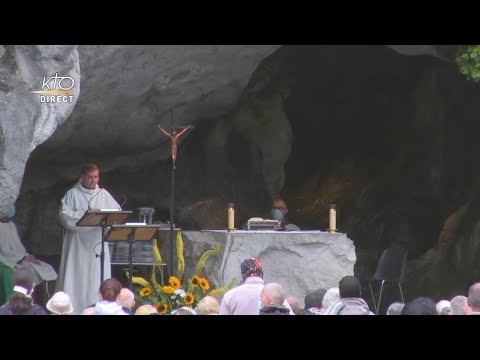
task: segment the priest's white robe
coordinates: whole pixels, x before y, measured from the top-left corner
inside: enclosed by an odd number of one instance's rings
[[[89,208],[107,209],[120,209],[120,205],[115,200],[108,191],[98,186],[92,190],[84,188],[79,180],[75,186],[67,192],[63,198],[60,213],[60,221],[64,229],[62,250],[57,291],[63,291],[70,296],[74,310],[73,314],[81,314],[85,308],[99,301],[98,291],[100,286],[101,268],[99,255],[101,251],[102,233],[101,227],[77,227],[76,224]],[[111,277],[110,251],[107,242],[104,246],[105,255],[104,270],[104,280]]]
[[[28,261],[23,261],[19,264],[18,262],[22,260],[28,254],[19,237],[15,223],[9,221],[8,223],[0,222],[0,261],[15,271],[16,270],[23,268],[29,269],[34,275],[34,282],[36,286],[43,281],[52,281],[57,279],[57,275],[52,266],[42,261],[38,264]]]

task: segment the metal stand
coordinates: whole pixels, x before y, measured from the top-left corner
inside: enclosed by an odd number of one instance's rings
[[[129,277],[129,286],[132,291],[133,284],[133,246],[134,242],[141,241],[152,241],[157,233],[159,226],[155,225],[112,225],[106,236],[106,241],[111,242],[121,241],[124,242],[128,242],[128,255]]]
[[[175,173],[176,167],[174,163],[174,159],[172,158],[171,188],[170,205],[170,248],[168,268],[169,276],[173,276],[173,263],[174,249],[174,216],[175,196],[174,198],[175,190]],[[173,134],[174,129],[173,108],[171,111],[171,130]]]
[[[134,239],[134,236],[133,231],[129,236],[128,240],[129,246],[129,253],[128,257],[129,269],[129,289],[132,290],[133,288],[133,258],[132,251]]]
[[[105,249],[104,247],[107,235],[106,230],[107,227],[117,224],[116,222],[123,223],[128,216],[128,215],[132,214],[132,211],[102,210],[98,211],[88,210],[76,224],[76,226],[98,227],[102,227],[101,251],[99,256],[100,258],[100,264],[101,268],[100,275],[101,284],[104,280]]]
[[[101,250],[100,255],[101,275],[100,283],[102,284],[104,280],[104,272],[105,254],[104,245],[105,241],[106,231],[106,221],[107,220],[103,219],[101,224],[102,232]]]

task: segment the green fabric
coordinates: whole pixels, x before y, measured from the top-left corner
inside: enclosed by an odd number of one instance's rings
[[[6,303],[10,296],[13,292],[13,271],[11,268],[0,262],[0,306]]]

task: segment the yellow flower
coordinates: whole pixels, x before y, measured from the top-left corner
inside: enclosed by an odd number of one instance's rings
[[[169,283],[175,290],[180,288],[181,287],[181,283],[179,279],[173,276],[172,275],[169,279]]]
[[[171,286],[164,286],[163,285],[162,290],[165,294],[171,294],[176,290]]]
[[[205,293],[205,291],[210,289],[210,285],[207,279],[205,278],[200,278],[200,286],[203,290]]]
[[[192,293],[187,293],[183,299],[183,300],[186,305],[190,305],[194,303],[195,299],[195,298]]]
[[[232,287],[235,281],[235,278],[226,286],[220,289],[211,290],[212,285],[209,282],[206,277],[201,277],[206,262],[210,257],[219,253],[220,249],[220,243],[216,244],[215,249],[206,251],[202,254],[192,275],[183,285],[181,280],[184,276],[185,266],[183,239],[179,231],[177,235],[177,272],[168,277],[168,282],[164,280],[162,257],[156,239],[154,241],[153,251],[155,261],[154,262],[150,282],[141,277],[133,277],[133,283],[136,291],[135,295],[139,305],[148,304],[154,304],[159,314],[169,314],[173,311],[185,305],[192,307],[196,305],[204,296],[209,295],[219,297]]]
[[[168,304],[163,303],[161,302],[157,302],[154,306],[156,307],[157,311],[161,314],[166,314],[168,311]]]
[[[200,282],[200,279],[202,279],[198,276],[196,275],[192,277],[191,281],[193,286],[199,286]]]
[[[145,287],[141,289],[139,293],[141,297],[145,297],[149,296],[151,292],[151,288],[149,287]]]

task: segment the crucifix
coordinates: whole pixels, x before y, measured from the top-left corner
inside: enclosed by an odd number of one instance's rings
[[[177,151],[177,145],[179,137],[183,135],[191,126],[189,125],[180,132],[178,133],[174,130],[173,129],[171,134],[158,125],[156,126],[166,135],[170,137],[171,141],[171,150],[172,158],[173,168],[177,168],[175,166]],[[174,128],[172,123],[172,129]]]
[[[193,126],[189,125],[182,130],[178,134],[175,130],[174,122],[173,117],[173,109],[171,109],[171,132],[167,131],[158,125],[157,126],[164,134],[170,137],[171,141],[172,168],[171,175],[170,214],[170,247],[168,269],[170,277],[173,275],[173,249],[175,248],[174,243],[174,200],[175,202],[174,193],[176,162],[178,142],[179,138],[189,129]]]

